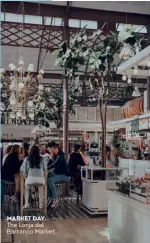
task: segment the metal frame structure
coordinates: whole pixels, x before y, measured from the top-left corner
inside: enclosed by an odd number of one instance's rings
[[[43,65],[47,53],[57,49],[60,44],[63,40],[69,41],[70,38],[73,38],[74,34],[79,31],[79,28],[73,28],[69,27],[69,19],[97,21],[98,25],[98,28],[100,28],[106,23],[103,30],[104,32],[98,41],[101,42],[101,37],[103,40],[105,31],[111,30],[116,31],[116,23],[122,23],[135,24],[140,25],[149,26],[150,19],[150,15],[136,14],[102,10],[86,9],[71,6],[71,2],[67,2],[65,6],[60,6],[52,4],[42,4],[30,2],[1,2],[1,12],[6,13],[10,13],[27,15],[36,16],[42,16],[42,24],[31,24],[23,23],[23,46],[26,48],[38,48],[39,50],[37,61],[37,71],[40,65],[40,60]],[[2,21],[1,24],[1,46],[12,46],[17,47],[21,45],[20,40],[20,35],[21,23],[16,22]],[[63,81],[64,105],[64,129],[64,151],[68,154],[67,150],[68,138],[68,109],[67,105],[68,97],[68,80]],[[116,105],[117,104],[121,105],[128,100],[121,100],[122,96],[118,89],[117,95],[116,92],[117,83],[124,85],[123,81],[121,80],[121,76],[118,75],[112,89],[112,94],[110,98],[110,104]],[[89,90],[89,85],[85,85],[83,88],[84,91],[82,97],[79,97],[78,102],[79,100],[80,105],[90,105],[87,101],[93,97],[93,93]],[[48,80],[47,84],[52,85],[50,82],[50,79],[58,79],[63,80],[62,73],[55,73],[50,70],[47,70],[43,78]],[[62,23],[61,26],[53,26],[52,23],[49,25],[45,25],[45,17],[51,17],[52,19],[56,17],[62,19]],[[140,92],[143,92],[146,88],[146,80],[140,79],[137,81],[141,88]],[[41,61],[41,50],[45,48],[46,52],[44,57]],[[87,29],[87,34],[91,34],[94,30]],[[94,96],[97,96],[97,93],[94,93]],[[54,86],[58,88],[58,84]],[[135,79],[133,82],[137,82]],[[94,102],[93,105],[97,105]]]

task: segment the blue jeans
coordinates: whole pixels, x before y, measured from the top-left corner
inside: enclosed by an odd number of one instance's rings
[[[50,176],[48,176],[47,181],[48,193],[48,197],[50,197],[54,199],[58,198],[57,197],[57,193],[55,184],[59,183],[63,183],[68,182],[69,178],[65,175],[58,175],[54,174]]]

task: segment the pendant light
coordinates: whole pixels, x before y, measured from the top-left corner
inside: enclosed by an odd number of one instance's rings
[[[126,81],[127,78],[125,74],[122,75],[122,80],[125,81]]]
[[[135,86],[135,88],[132,94],[132,97],[140,97],[141,95],[141,94],[137,86]]]
[[[128,75],[128,78],[127,83],[130,84],[132,83],[131,76],[132,75]]]

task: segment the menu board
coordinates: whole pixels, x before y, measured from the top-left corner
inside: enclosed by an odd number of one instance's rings
[[[142,118],[144,119],[139,119],[139,130],[145,130],[149,128],[149,120],[150,118]]]

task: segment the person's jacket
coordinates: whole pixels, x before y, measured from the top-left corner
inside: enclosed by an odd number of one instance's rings
[[[10,181],[14,182],[15,180],[15,179],[14,175],[18,173],[20,169],[21,163],[19,160],[18,155],[16,154],[9,154],[6,158],[4,165],[3,167],[2,165],[2,170],[1,179],[3,180]]]
[[[68,165],[69,173],[70,175],[74,175],[74,174],[78,173],[78,167],[80,166],[84,166],[85,164],[80,153],[77,153],[73,152],[70,156],[69,162]]]
[[[53,172],[56,174],[63,175],[67,175],[68,171],[67,163],[65,157],[65,153],[61,151],[59,151],[57,155],[56,154],[52,160],[49,160],[47,167],[47,170],[49,174]]]

